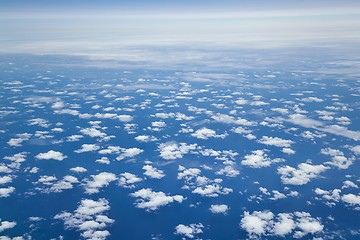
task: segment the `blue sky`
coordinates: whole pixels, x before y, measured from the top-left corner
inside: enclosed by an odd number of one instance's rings
[[[119,44],[118,46],[162,45],[167,44],[188,46],[198,44],[228,47],[236,46],[259,47],[290,47],[324,45],[344,45],[348,46],[357,45],[360,35],[360,4],[356,1],[231,1],[139,1],[39,1],[4,1],[0,3],[1,15],[0,30],[3,34],[0,38],[1,44],[6,47],[1,51],[14,52],[33,52],[44,51],[52,53],[59,53],[88,52],[92,49],[99,51],[109,45]]]

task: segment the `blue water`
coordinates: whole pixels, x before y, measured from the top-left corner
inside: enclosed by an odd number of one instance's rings
[[[311,160],[312,164],[317,165],[330,161],[331,157],[319,153],[324,148],[340,149],[347,158],[359,159],[349,148],[357,145],[358,141],[334,134],[322,132],[326,136],[312,140],[301,137],[302,132],[315,130],[297,125],[287,121],[288,115],[294,113],[293,107],[299,104],[307,117],[325,122],[317,117],[316,110],[326,110],[326,106],[339,106],[333,102],[340,102],[353,110],[335,110],[334,117],[347,116],[352,124],[344,126],[353,131],[360,132],[359,97],[359,81],[349,80],[339,87],[339,76],[313,72],[309,73],[299,73],[299,78],[291,74],[294,68],[287,66],[289,70],[277,66],[264,70],[239,69],[247,76],[246,80],[225,80],[221,82],[195,82],[184,80],[183,75],[176,70],[163,70],[131,69],[120,69],[87,67],[85,59],[72,57],[15,55],[1,57],[0,101],[1,111],[18,111],[0,116],[0,124],[1,164],[9,166],[10,161],[3,158],[21,152],[27,152],[26,160],[9,174],[0,173],[0,177],[8,175],[13,177],[13,181],[0,187],[13,186],[16,190],[8,197],[0,198],[0,217],[2,221],[15,221],[17,225],[0,233],[6,236],[39,239],[50,239],[62,236],[66,239],[79,239],[81,232],[74,229],[65,229],[63,221],[54,219],[55,215],[65,211],[72,213],[77,209],[81,200],[86,198],[96,200],[103,198],[108,199],[111,209],[103,214],[116,221],[103,228],[111,233],[108,239],[180,239],[181,235],[174,235],[175,227],[180,224],[203,223],[203,233],[195,236],[204,239],[245,239],[250,236],[239,225],[245,210],[250,212],[269,210],[275,214],[302,211],[309,212],[313,218],[319,218],[325,229],[319,233],[306,235],[303,239],[310,239],[314,237],[355,239],[360,235],[352,235],[360,226],[358,205],[349,205],[339,200],[334,207],[328,207],[323,201],[315,199],[314,188],[320,188],[326,190],[341,189],[343,181],[348,180],[358,184],[360,165],[356,159],[347,170],[332,166],[302,186],[283,184],[276,168],[287,165],[296,168],[298,164]],[[160,158],[159,145],[171,141],[179,143],[196,144],[204,149],[237,151],[233,167],[241,173],[234,178],[214,174],[225,165],[214,157],[191,153],[184,154],[182,158],[171,161]],[[271,136],[294,141],[291,147],[297,153],[291,156],[281,152],[281,147],[267,146],[230,131],[236,124],[226,124],[213,121],[210,115],[202,113],[197,114],[188,110],[189,106],[208,109],[215,113],[228,114],[232,110],[238,111],[231,116],[257,122],[257,126],[243,126],[259,139],[263,136]],[[221,186],[231,188],[233,193],[216,197],[204,197],[182,188],[185,183],[177,178],[179,165],[201,169],[201,175],[211,179],[222,178]],[[130,172],[144,179],[131,189],[122,188],[114,181],[100,189],[99,193],[89,195],[84,192],[85,179],[101,172],[115,173],[117,177],[122,173]],[[183,195],[186,199],[181,203],[173,202],[154,211],[136,208],[136,199],[129,194],[146,187],[171,195]],[[136,134],[129,134],[124,129],[124,123],[116,119],[81,118],[67,114],[55,114],[51,104],[59,100],[63,101],[66,109],[78,110],[82,114],[106,113],[103,108],[112,107],[119,110],[110,109],[107,113],[126,114],[135,117],[130,123],[136,124]],[[110,165],[100,164],[94,161],[104,156],[97,152],[75,153],[84,143],[99,145],[101,150],[111,145],[126,148],[136,147],[145,150],[137,156],[120,161],[114,160],[119,154],[106,155],[110,160]],[[59,192],[44,193],[37,189],[41,184],[35,182],[43,175],[56,176],[59,181],[68,174],[77,177],[80,182],[73,184],[73,188]],[[265,148],[270,159],[283,158],[283,162],[272,163],[270,167],[250,168],[241,164],[244,156]],[[77,142],[64,141],[69,135],[80,134],[80,129],[91,127],[90,121],[98,121],[102,132],[115,137],[106,142],[86,135]],[[187,133],[179,133],[182,123],[195,130],[205,127],[215,130],[217,134],[228,133],[225,138],[198,139]],[[263,195],[260,201],[249,201],[249,196],[260,196],[259,186],[282,192],[299,191],[299,197],[289,197],[274,201]],[[166,175],[163,179],[145,179],[142,168],[150,160],[153,166],[164,171]],[[63,161],[49,160],[37,160],[35,156],[50,150],[58,151],[67,156]],[[233,102],[239,98],[254,101],[252,95],[262,95],[260,100],[270,104],[261,106],[243,105],[241,109]],[[157,112],[167,113],[171,112],[194,116],[192,120],[161,119],[153,116]],[[19,147],[9,146],[8,141],[22,133],[34,134]],[[214,214],[209,211],[211,204],[227,204],[230,208],[227,214]],[[179,99],[175,98],[181,91],[181,82],[188,82],[191,99]],[[29,126],[28,119],[41,118],[48,121],[51,127]],[[167,125],[162,131],[156,132],[148,129],[153,121],[164,121]],[[139,135],[151,135],[157,138],[156,142],[140,143],[133,138]],[[275,121],[279,126],[270,127],[259,124],[267,117],[284,119]],[[52,138],[40,139],[34,135],[38,131],[48,131]],[[342,194],[354,194],[359,196],[359,188],[342,189]],[[321,98],[323,102],[305,102],[300,100],[311,96]],[[290,114],[283,116],[270,108],[287,108]],[[74,173],[68,169],[79,166],[86,168],[86,173]],[[269,74],[281,70],[273,79],[253,76]],[[115,97],[132,96],[129,101],[114,101]],[[61,127],[65,132],[50,132],[53,127]],[[40,222],[31,222],[28,217],[42,217]],[[223,104],[228,108],[222,109],[214,107],[212,103]],[[28,173],[32,167],[40,168],[37,173]],[[313,67],[303,62],[302,69],[309,69]],[[149,100],[150,104],[141,109],[141,103]],[[223,72],[217,72],[237,75],[238,71]],[[101,109],[92,109],[95,104],[102,105]],[[201,168],[205,164],[213,169],[209,170]],[[21,81],[21,84],[7,84],[14,81]],[[338,100],[333,100],[333,94],[339,95]],[[328,220],[329,215],[333,217],[334,221]],[[120,83],[125,87],[114,87]],[[231,95],[238,91],[242,95]],[[304,93],[294,97],[293,93]],[[266,239],[277,239],[273,235]],[[156,108],[157,103],[165,106]],[[198,92],[205,88],[208,92]],[[105,97],[108,93],[115,96]],[[342,79],[351,78],[345,75]],[[197,100],[206,97],[205,101]],[[84,60],[84,66],[79,65]]]

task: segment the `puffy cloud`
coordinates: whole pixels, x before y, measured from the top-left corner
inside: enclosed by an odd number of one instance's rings
[[[0,188],[0,198],[5,198],[11,196],[9,195],[15,191],[15,188],[13,187],[8,187],[4,188]]]
[[[249,167],[254,168],[269,167],[272,163],[277,162],[283,161],[282,159],[278,158],[274,159],[270,159],[264,150],[255,150],[251,152],[253,153],[252,154],[246,155],[244,156],[244,160],[241,161],[241,164]]]
[[[85,135],[87,135],[91,137],[98,138],[105,138],[107,135],[99,130],[93,127],[91,128],[85,128],[80,130],[81,133]]]
[[[229,208],[228,206],[224,204],[219,204],[221,205],[211,205],[209,210],[213,213],[216,214],[226,214],[228,212]]]
[[[290,148],[282,148],[281,152],[282,150],[282,152],[287,154],[290,155],[297,153],[292,149]]]
[[[135,186],[134,184],[138,182],[140,182],[144,179],[138,177],[134,174],[126,172],[121,174],[120,173],[119,181],[119,185],[126,188],[134,188]]]
[[[86,194],[91,194],[98,193],[100,188],[107,186],[110,182],[114,181],[118,178],[114,175],[116,174],[106,172],[102,172],[96,175],[91,175],[92,179],[93,180],[87,180],[85,186],[84,185]]]
[[[210,184],[196,187],[192,192],[193,193],[198,194],[202,196],[209,197],[216,197],[220,195],[218,194],[225,195],[226,195],[233,192],[234,191],[230,188],[224,188],[218,184],[214,183],[215,184]]]
[[[150,178],[159,179],[163,178],[165,175],[163,171],[156,168],[150,165],[146,165],[141,169],[145,170],[144,175]]]
[[[357,186],[354,182],[347,180],[343,182],[343,187],[342,185],[343,190],[345,188],[354,188],[358,189],[359,188],[358,185]]]
[[[56,192],[61,192],[64,190],[68,189],[72,189],[74,183],[78,183],[78,179],[75,177],[69,175],[65,176],[64,176],[62,180],[58,181],[57,182],[57,177],[44,175],[40,177],[36,183],[36,184],[40,184],[43,186],[35,188],[38,190],[45,193]]]
[[[235,169],[231,166],[227,166],[223,168],[216,172],[215,173],[215,174],[220,175],[224,175],[228,177],[235,177],[239,175],[240,173],[239,171]]]
[[[28,141],[32,135],[32,134],[27,133],[23,133],[21,134],[16,134],[17,138],[12,138],[7,142],[9,146],[16,147],[20,147],[24,141]]]
[[[38,160],[52,160],[50,159],[61,161],[68,157],[62,154],[64,153],[62,153],[57,151],[51,150],[49,150],[49,151],[45,153],[41,153],[35,156]]]
[[[20,163],[24,162],[26,160],[26,156],[27,152],[22,152],[15,154],[11,156],[5,156],[4,159],[9,160],[13,162]]]
[[[186,179],[184,180],[189,181],[194,178],[201,174],[201,170],[197,168],[190,168],[186,169],[186,168],[180,165],[179,165],[178,169],[179,171],[177,177],[177,179]]]
[[[274,216],[275,215],[271,212],[262,212],[256,211],[251,214],[248,211],[244,212],[244,216],[241,220],[240,224],[241,228],[242,228],[247,231],[251,238],[255,236],[264,235],[267,230],[268,226],[268,221],[272,220]]]
[[[281,176],[281,179],[284,184],[299,185],[303,185],[307,183],[312,179],[316,178],[322,172],[328,169],[329,168],[323,165],[312,165],[308,163],[302,163],[300,164],[299,164],[297,169],[289,166],[283,166],[278,168],[277,171]]]
[[[169,204],[173,202],[183,203],[184,197],[180,195],[176,195],[172,196],[167,195],[163,192],[156,192],[149,188],[143,188],[131,194],[130,195],[137,198],[136,205],[137,208],[143,208],[149,211],[153,211],[158,209],[158,208]]]
[[[120,120],[118,121],[125,122],[129,122],[133,120],[133,117],[129,115],[119,115],[116,117]]]
[[[122,149],[122,153],[115,159],[121,161],[122,160],[126,158],[132,158],[142,153],[143,151],[142,149],[136,148],[131,148],[127,149]]]
[[[161,121],[155,121],[151,123],[151,126],[155,128],[165,128],[167,126],[165,122]]]
[[[0,221],[0,232],[3,232],[5,230],[10,229],[15,227],[17,223],[13,221],[12,222],[8,221]]]
[[[360,205],[360,195],[348,194],[341,196],[342,201],[343,201],[351,205]]]
[[[188,238],[195,238],[196,235],[203,233],[203,230],[201,230],[205,227],[200,223],[198,224],[191,224],[187,226],[188,225],[179,224],[175,229],[175,234],[180,235],[182,235]]]
[[[343,152],[342,151],[330,148],[326,148],[321,150],[321,153],[325,155],[328,155],[332,157],[332,161],[330,162],[326,162],[326,164],[333,165],[339,168],[340,169],[346,169],[351,165],[352,165],[354,158],[350,158],[350,159],[345,157]]]
[[[192,136],[198,138],[198,139],[202,139],[206,140],[210,138],[225,138],[226,136],[226,134],[222,134],[218,135],[217,136],[216,131],[215,131],[211,129],[205,127],[200,129],[199,129],[195,131],[195,132],[191,134]]]
[[[156,138],[157,137],[146,135],[140,135],[136,137],[135,136],[135,140],[139,141],[140,142],[151,142],[159,140]]]
[[[351,147],[350,150],[354,152],[355,154],[360,155],[360,145],[356,145],[358,146]]]
[[[98,200],[86,199],[81,200],[80,206],[72,213],[67,212],[63,212],[54,216],[54,219],[59,219],[64,221],[64,224],[67,229],[75,229],[81,232],[81,236],[86,239],[97,240],[103,240],[107,238],[110,234],[108,230],[102,230],[110,224],[115,222],[103,213],[111,209],[109,203],[106,199],[102,198]]]
[[[331,126],[326,126],[322,128],[320,128],[318,129],[324,132],[333,134],[339,136],[345,137],[353,140],[358,141],[360,140],[360,131],[356,131],[350,130],[345,127],[344,127],[337,125],[329,125]]]
[[[251,214],[245,210],[244,216],[241,220],[240,227],[246,231],[249,235],[249,239],[258,239],[263,237],[261,236],[279,236],[284,237],[290,234],[293,234],[293,237],[296,238],[302,237],[308,234],[317,234],[322,232],[324,227],[318,219],[312,218],[310,214],[305,212],[284,213],[280,213],[275,216],[272,212],[268,211],[255,211]]]
[[[319,121],[315,120],[309,118],[304,115],[300,114],[292,114],[294,115],[290,115],[288,121],[296,125],[298,125],[307,128],[314,128],[318,127],[323,126],[323,123]]]
[[[268,145],[280,147],[286,147],[286,148],[291,146],[294,142],[290,140],[286,140],[278,137],[273,137],[263,136],[258,142],[263,144]]]
[[[323,102],[324,100],[317,97],[309,97],[305,98],[302,98],[301,101],[304,102],[315,102],[320,103],[318,102]]]
[[[48,121],[44,119],[40,118],[34,118],[36,119],[32,119],[28,120],[28,125],[35,125],[46,128],[50,127],[50,125]]]
[[[190,144],[182,143],[178,144],[174,142],[166,142],[168,143],[163,143],[159,145],[160,155],[163,159],[168,160],[173,160],[178,159],[183,157],[183,155],[188,153],[191,151],[196,149],[198,145],[194,144]]]
[[[98,150],[100,147],[95,144],[82,144],[82,148],[74,151],[77,153],[92,152]]]
[[[12,180],[12,177],[8,176],[2,176],[4,177],[0,177],[0,185],[5,184],[12,182],[13,178]]]
[[[71,171],[79,173],[82,173],[87,171],[87,169],[82,167],[78,167],[80,166],[76,167],[70,168],[70,172]]]

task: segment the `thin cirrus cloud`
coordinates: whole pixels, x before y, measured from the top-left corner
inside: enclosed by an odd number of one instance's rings
[[[183,1],[179,3],[170,3],[166,1],[156,1],[151,3],[144,1],[122,1],[121,3],[113,1],[105,1],[101,4],[94,1],[81,1],[74,3],[67,1],[60,3],[47,3],[43,1],[35,1],[30,5],[17,0],[12,3],[2,3],[0,31],[4,33],[0,39],[2,46],[6,46],[0,51],[7,52],[79,54],[83,55],[94,54],[107,54],[110,48],[112,55],[118,49],[127,46],[136,46],[193,45],[225,47],[262,47],[267,48],[311,46],[327,43],[341,45],[355,43],[360,37],[359,4],[354,1],[345,1],[340,4],[335,1],[320,1],[316,3],[305,1],[290,4],[286,1],[274,1],[270,3],[266,1],[228,1],[223,2],[209,1]]]

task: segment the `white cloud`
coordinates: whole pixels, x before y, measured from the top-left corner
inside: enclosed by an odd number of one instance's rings
[[[228,212],[229,208],[228,206],[224,204],[219,204],[221,205],[211,205],[209,210],[213,213],[216,214],[226,214]]]
[[[143,151],[142,149],[136,148],[131,148],[127,149],[122,149],[122,153],[115,159],[119,161],[127,158],[132,158],[142,153]]]
[[[81,236],[86,239],[97,240],[105,240],[110,234],[108,230],[102,230],[110,224],[115,222],[103,213],[111,209],[109,203],[106,199],[102,198],[97,201],[90,199],[83,199],[77,209],[72,213],[67,212],[63,212],[54,216],[54,219],[60,219],[64,221],[64,224],[67,229],[75,229],[81,232]]]
[[[25,161],[26,160],[26,156],[27,152],[21,152],[16,154],[15,154],[11,156],[5,156],[4,159],[17,163],[21,163]]]
[[[289,120],[288,121],[296,125],[298,125],[307,128],[314,128],[322,126],[323,124],[322,122],[315,120],[309,118],[304,115],[300,114],[294,114],[289,116]]]
[[[8,187],[4,188],[0,188],[0,198],[5,198],[11,196],[9,195],[15,191],[15,188],[13,187]]]
[[[241,161],[241,164],[248,167],[255,168],[268,167],[274,162],[279,162],[284,160],[278,158],[276,159],[270,159],[264,150],[255,150],[251,152],[253,153],[252,154],[246,155],[244,156],[244,160]]]
[[[290,147],[294,142],[290,140],[286,140],[278,137],[273,137],[263,136],[258,142],[263,144],[268,145],[280,147]]]
[[[0,177],[0,185],[5,184],[12,182],[13,178],[12,180],[12,177],[8,176],[2,176],[4,177]]]
[[[348,194],[346,194],[341,197],[342,201],[347,203],[351,205],[360,205],[360,195]]]
[[[168,160],[173,160],[178,159],[183,157],[183,155],[188,153],[191,151],[196,149],[198,145],[194,144],[190,144],[182,143],[178,144],[174,142],[166,142],[168,143],[163,143],[159,145],[160,155],[163,159]]]
[[[225,195],[226,195],[233,192],[234,191],[230,188],[224,188],[218,184],[214,183],[215,184],[212,184],[201,186],[196,187],[192,192],[193,193],[198,194],[202,196],[209,197],[216,197],[220,195],[218,194]]]
[[[98,193],[100,188],[107,186],[110,182],[114,181],[118,178],[114,175],[116,174],[106,172],[102,172],[96,175],[91,175],[92,179],[93,180],[86,180],[85,188],[85,192],[88,194],[91,194]]]
[[[324,100],[317,97],[309,97],[301,99],[301,101],[306,102],[323,102]]]
[[[143,179],[138,177],[134,174],[126,172],[121,174],[120,173],[119,181],[119,185],[126,188],[134,188],[135,186],[134,184],[142,181]]]
[[[87,171],[87,169],[82,167],[78,167],[80,166],[76,167],[70,168],[70,172],[71,171],[79,173],[82,173]]]
[[[35,156],[38,160],[56,160],[61,161],[68,157],[62,154],[64,153],[62,153],[57,151],[51,150],[49,150],[49,151],[45,153],[41,153]]]
[[[187,226],[188,225],[179,224],[175,229],[175,234],[179,235],[183,235],[188,238],[195,238],[196,235],[203,233],[202,229],[205,227],[200,223],[198,224],[191,224]]]
[[[293,234],[293,238],[297,238],[302,237],[308,234],[318,234],[322,232],[324,227],[321,223],[319,219],[312,218],[310,214],[305,212],[284,213],[280,213],[275,216],[272,212],[268,211],[255,211],[251,214],[245,210],[244,216],[241,220],[240,227],[245,230],[248,234],[250,239],[261,239],[267,236],[277,236],[286,237],[290,234]]]
[[[340,169],[345,169],[349,168],[350,165],[352,165],[354,158],[347,158],[345,157],[343,152],[342,151],[330,148],[324,148],[326,149],[321,149],[321,153],[325,155],[328,155],[332,157],[332,161],[330,162],[326,162],[326,164],[333,165],[339,168]]]
[[[292,155],[296,153],[293,149],[289,148],[282,148],[281,152],[282,151],[284,153],[289,154],[287,155]]]
[[[106,134],[97,129],[93,127],[91,128],[85,128],[80,130],[81,133],[89,136],[92,137],[97,138],[95,137],[102,138],[103,138],[107,136]]]
[[[136,205],[137,208],[143,208],[149,211],[153,211],[158,209],[159,207],[167,205],[173,202],[183,203],[184,197],[180,195],[175,195],[173,196],[167,195],[163,192],[156,192],[149,188],[143,188],[131,194],[130,195],[137,198]]]
[[[151,142],[159,140],[156,138],[157,137],[146,135],[140,135],[136,137],[135,136],[135,140],[139,141],[140,142]]]
[[[5,230],[10,229],[15,227],[17,223],[16,222],[4,221],[0,221],[0,232],[3,232]]]
[[[150,165],[146,165],[141,169],[145,170],[144,175],[150,178],[159,179],[163,178],[165,175],[163,171],[156,168]]]
[[[92,152],[98,150],[100,147],[95,144],[82,144],[82,148],[74,151],[77,153]]]
[[[360,155],[360,145],[356,145],[358,146],[351,147],[350,150],[354,152],[356,155]]]
[[[312,179],[316,178],[322,172],[328,169],[329,168],[323,165],[312,165],[308,163],[302,163],[300,164],[299,164],[297,169],[289,166],[283,166],[278,168],[277,172],[281,175],[281,179],[284,184],[299,185],[303,185],[307,183]]]
[[[216,172],[215,173],[215,174],[220,175],[224,175],[228,177],[235,177],[239,175],[240,173],[239,171],[235,169],[231,166],[227,166],[223,168]]]
[[[27,133],[23,133],[21,134],[16,134],[17,138],[12,138],[7,142],[9,146],[16,147],[20,147],[24,141],[28,141],[32,135],[32,134]]]
[[[133,120],[133,117],[129,115],[119,115],[116,117],[120,120],[118,121],[125,122],[129,122]]]
[[[210,129],[205,127],[200,129],[199,129],[195,131],[195,132],[190,135],[196,138],[206,140],[210,138],[224,138],[228,135],[224,134],[217,135],[215,130]]]

